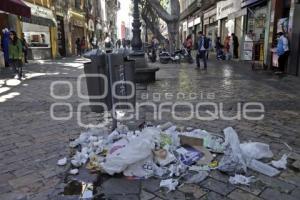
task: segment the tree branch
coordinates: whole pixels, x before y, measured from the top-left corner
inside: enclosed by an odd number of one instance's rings
[[[159,0],[147,0],[147,1],[152,7],[156,12],[159,17],[166,22],[169,22],[174,20],[174,17],[167,12],[161,5]]]

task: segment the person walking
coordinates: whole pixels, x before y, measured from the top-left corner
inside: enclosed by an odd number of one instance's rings
[[[224,42],[224,51],[226,58],[226,60],[230,60],[231,58],[230,48],[231,48],[230,44],[230,40],[231,40],[230,36],[226,36]]]
[[[10,33],[9,50],[9,57],[11,65],[13,72],[18,78],[20,81],[22,78],[22,69],[23,65],[22,61],[23,53],[23,48],[21,40],[17,37],[17,35],[15,31],[11,31]]]
[[[232,36],[233,44],[233,55],[235,59],[238,59],[239,57],[239,53],[238,52],[239,48],[239,44],[238,37],[234,34],[236,33],[232,33],[231,36]]]
[[[77,38],[76,43],[75,41],[77,52],[77,56],[81,56],[82,55],[81,46],[81,42],[80,38]]]
[[[188,35],[185,42],[184,46],[187,50],[188,53],[191,57],[191,53],[193,46],[193,44],[192,35]]]
[[[278,59],[279,69],[280,72],[283,73],[285,72],[285,70],[289,55],[289,44],[288,40],[285,36],[283,32],[279,32],[281,33],[278,33],[279,38],[278,39],[277,49],[277,53],[279,57]]]
[[[87,45],[86,47],[86,41],[85,37],[82,37],[81,44],[81,54],[85,53],[86,49]]]
[[[200,59],[203,59],[204,66],[204,70],[207,70],[207,50],[209,47],[209,41],[205,36],[201,30],[200,32],[198,32],[199,37],[198,44],[198,51],[196,59],[197,63],[197,67],[199,70],[200,66]]]
[[[22,48],[24,56],[24,62],[27,63],[28,63],[27,57],[28,53],[28,44],[25,38],[24,32],[23,34],[22,32],[22,36],[21,40],[23,48]]]
[[[106,33],[106,37],[104,41],[104,43],[105,49],[107,53],[111,53],[113,50],[113,43],[108,33]]]

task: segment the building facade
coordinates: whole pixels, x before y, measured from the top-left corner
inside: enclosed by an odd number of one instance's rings
[[[288,37],[290,44],[290,50],[289,63],[286,69],[286,72],[293,75],[300,75],[300,61],[299,57],[300,47],[300,28],[297,23],[300,19],[300,0],[229,0],[215,1],[211,0],[207,1],[203,0],[181,0],[180,35],[182,43],[189,34],[193,35],[193,39],[197,41],[197,32],[201,30],[205,33],[207,37],[211,38],[213,44],[218,35],[223,43],[226,36],[230,36],[233,32],[237,36],[240,44],[239,49],[239,56],[240,60],[246,60],[258,59],[263,61],[264,65],[270,69],[278,67],[278,55],[270,50],[277,46],[277,32],[284,32]]]

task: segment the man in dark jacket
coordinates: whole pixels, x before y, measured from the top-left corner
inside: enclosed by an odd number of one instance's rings
[[[239,49],[239,44],[238,37],[234,34],[236,33],[232,33],[233,46],[233,50],[234,58],[237,59],[238,59],[239,55],[238,51]]]
[[[209,47],[209,42],[208,37],[207,39],[201,30],[200,32],[198,32],[199,37],[198,44],[198,51],[196,59],[197,63],[197,67],[199,70],[200,66],[200,59],[203,59],[204,67],[205,71],[207,68],[207,51]]]

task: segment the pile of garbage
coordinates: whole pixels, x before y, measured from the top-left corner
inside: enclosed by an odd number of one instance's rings
[[[81,134],[80,137],[70,143],[70,147],[76,149],[76,153],[70,160],[72,168],[69,173],[75,175],[79,173],[79,167],[85,167],[92,171],[105,173],[112,175],[122,173],[125,177],[146,178],[155,177],[161,179],[160,186],[167,188],[171,191],[176,189],[180,183],[199,183],[207,178],[211,170],[218,170],[232,175],[229,180],[230,183],[247,185],[255,181],[255,177],[245,177],[248,168],[271,177],[278,175],[281,169],[286,169],[288,155],[284,155],[280,161],[273,161],[269,164],[258,161],[264,158],[272,158],[273,154],[270,149],[269,145],[257,142],[245,143],[240,144],[238,136],[234,129],[230,127],[224,130],[224,136],[211,133],[204,130],[188,128],[185,130],[180,130],[170,122],[156,127],[151,127],[145,126],[143,129],[135,131],[129,131],[126,126],[120,125],[115,131],[111,132],[106,128],[96,129],[91,129]],[[58,161],[58,165],[63,166],[67,164],[67,157]]]

